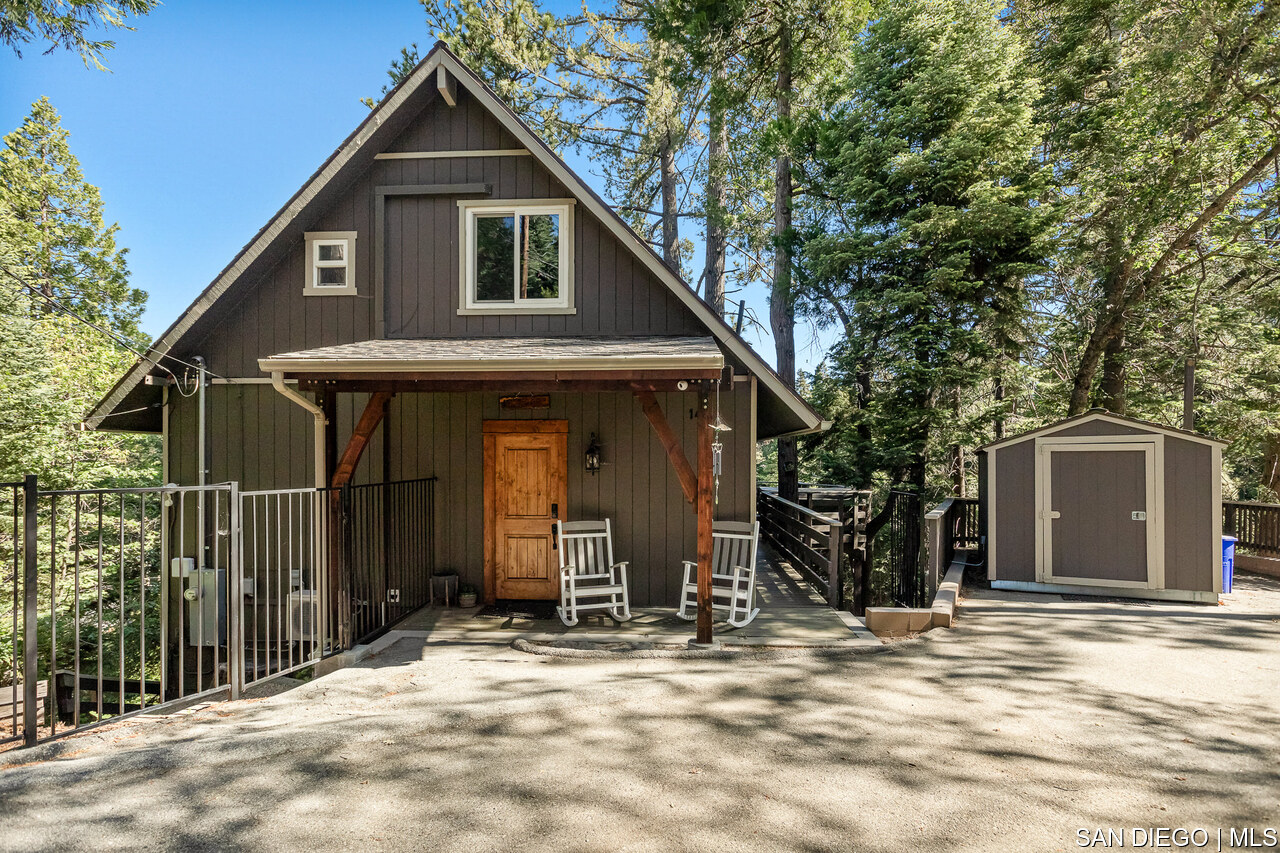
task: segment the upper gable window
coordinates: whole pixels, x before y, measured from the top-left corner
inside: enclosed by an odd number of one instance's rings
[[[460,314],[571,314],[575,312],[572,288],[572,201],[558,200],[515,201],[503,200],[460,201],[461,258]]]
[[[354,263],[356,232],[307,232],[305,236],[307,262],[304,295],[357,295]]]

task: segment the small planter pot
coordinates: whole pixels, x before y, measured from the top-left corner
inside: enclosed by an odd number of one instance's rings
[[[474,607],[477,602],[477,594],[473,592],[465,592],[459,594],[458,599],[459,607],[466,608]]]

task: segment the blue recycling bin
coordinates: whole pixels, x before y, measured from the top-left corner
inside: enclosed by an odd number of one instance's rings
[[[1223,535],[1222,540],[1222,593],[1228,593],[1232,591],[1234,564],[1234,556],[1237,538]]]

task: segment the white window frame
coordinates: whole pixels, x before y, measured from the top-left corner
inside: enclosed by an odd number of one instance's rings
[[[460,272],[458,315],[575,315],[573,258],[574,224],[573,219],[574,199],[530,199],[526,200],[482,199],[483,200],[459,200]],[[514,291],[514,285],[518,275],[519,253],[513,252],[513,299],[509,302],[477,301],[475,295],[476,218],[481,215],[489,216],[510,214],[516,222],[516,238],[518,246],[520,216],[550,214],[559,216],[559,299],[521,299]]]
[[[305,233],[306,253],[306,276],[303,295],[312,296],[358,296],[354,259],[355,260],[357,232],[351,231],[333,232],[309,232]],[[334,285],[320,285],[318,271],[322,268],[345,268],[345,284],[340,286]],[[343,261],[323,261],[318,257],[321,246],[340,245],[344,246]]]

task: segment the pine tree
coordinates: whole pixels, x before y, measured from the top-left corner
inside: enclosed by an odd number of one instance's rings
[[[154,483],[159,474],[155,439],[83,430],[81,420],[136,357],[116,339],[125,339],[139,347],[147,342],[137,326],[146,294],[129,286],[124,250],[115,245],[116,225],[104,225],[99,190],[85,181],[57,114],[43,98],[20,128],[6,136],[0,152],[0,481],[35,473],[47,487]]]
[[[6,0],[0,7],[0,44],[8,44],[21,59],[21,46],[35,39],[48,41],[49,45],[46,54],[60,48],[79,53],[86,66],[106,71],[101,54],[115,47],[115,42],[108,40],[95,41],[88,33],[94,29],[134,29],[126,24],[129,15],[145,15],[159,4],[158,0],[12,0]]]
[[[846,472],[860,484],[870,484],[877,472],[922,491],[928,479],[931,443],[949,414],[953,392],[976,385],[996,353],[997,330],[1024,311],[1023,279],[1038,269],[1050,217],[1035,204],[1044,179],[1033,159],[1038,137],[1031,110],[1037,89],[1023,72],[1023,56],[1015,34],[999,22],[1000,5],[990,0],[908,0],[882,6],[854,52],[851,71],[830,107],[802,118],[812,158],[803,164],[806,185],[824,187],[826,199],[811,201],[800,211],[807,234],[798,288],[815,314],[835,317],[845,331],[832,368],[844,398],[842,423],[824,442],[843,444]]]
[[[146,294],[129,286],[125,251],[116,245],[117,225],[105,225],[100,190],[85,181],[78,160],[70,151],[67,132],[47,98],[39,99],[21,127],[6,136],[0,152],[0,197],[9,214],[0,224],[0,241],[11,248],[2,270],[7,286],[20,285],[31,297],[36,310],[46,314],[65,308],[108,328],[131,343],[141,340],[138,324]]]

